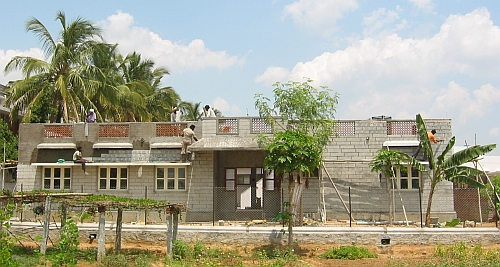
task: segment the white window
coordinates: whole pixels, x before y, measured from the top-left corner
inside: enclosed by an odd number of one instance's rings
[[[99,189],[104,190],[124,190],[128,189],[128,167],[99,167]]]
[[[266,170],[263,168],[226,168],[225,173],[225,191],[235,191],[238,186],[243,187],[251,185],[252,169],[254,169],[256,185],[259,188],[264,188],[268,191],[273,191],[279,187],[276,182],[274,175],[274,171],[270,170]]]
[[[156,190],[186,190],[186,167],[156,167]]]
[[[276,182],[275,184],[274,170],[264,170],[265,184],[265,190],[269,191],[273,191],[277,189]]]
[[[394,168],[395,176],[396,177],[395,182],[395,187],[393,188],[403,189],[401,190],[414,189],[420,189],[421,173],[417,168],[412,168],[411,165],[404,165],[401,167]]]
[[[44,167],[43,174],[43,189],[51,189],[55,190],[60,189],[71,189],[71,167]]]

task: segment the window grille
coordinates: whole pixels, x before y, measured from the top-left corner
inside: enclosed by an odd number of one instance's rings
[[[346,136],[355,135],[355,122],[353,121],[337,121],[335,125],[335,127],[334,134],[337,136]]]
[[[111,125],[99,125],[99,137],[103,138],[114,137],[129,137],[129,125],[127,124],[120,124],[116,125],[115,124]]]
[[[267,123],[264,118],[252,118],[251,133],[272,133],[272,126]]]
[[[238,119],[218,119],[218,134],[238,134]]]
[[[417,126],[415,121],[387,121],[387,135],[417,135]]]
[[[44,138],[69,138],[73,137],[73,125],[45,125],[44,128]]]
[[[186,123],[178,124],[180,123],[177,123],[173,124],[156,124],[156,135],[157,137],[161,137],[165,136],[168,137],[172,137],[181,136],[183,131],[183,129],[187,128],[187,124]]]

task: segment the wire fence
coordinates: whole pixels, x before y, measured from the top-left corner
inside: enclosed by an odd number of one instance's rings
[[[296,210],[296,225],[334,226],[344,226],[385,225],[389,224],[390,202],[390,197],[384,188],[374,194],[374,189],[369,187],[343,187],[339,185],[339,195],[329,188],[315,187],[303,190],[301,201]],[[290,201],[286,188],[267,190],[261,185],[252,186],[248,185],[238,185],[230,190],[226,187],[213,187],[213,203],[210,210],[205,210],[202,217],[183,216],[182,223],[198,223],[210,225],[239,225],[280,223],[280,216],[286,209],[283,204]],[[444,226],[455,218],[459,218],[459,226],[470,227],[497,226],[498,217],[495,208],[497,201],[495,197],[486,195],[476,188],[453,188],[453,199],[449,199],[440,204],[439,200],[433,203],[433,211],[438,212],[443,208],[439,205],[452,205],[452,212],[446,217],[438,216],[431,214],[431,226],[439,227]],[[416,190],[413,195],[406,194],[403,198],[395,192],[392,202],[393,222],[397,225],[414,225],[418,226],[425,221],[426,204]],[[124,221],[129,223],[162,224],[166,223],[165,214],[154,211],[125,211]],[[15,216],[22,220],[37,221],[38,212],[43,208],[43,203],[32,203],[23,207],[19,207]],[[80,186],[75,192],[84,192],[97,191],[97,188]],[[74,207],[69,210],[76,214],[85,212],[85,207]],[[107,220],[113,221],[117,217],[110,210]],[[57,214],[59,207],[55,205],[51,208]],[[195,213],[200,211],[192,209],[186,213]],[[204,218],[192,220],[188,218]],[[147,192],[143,198],[148,198]],[[352,214],[353,221],[349,220]]]

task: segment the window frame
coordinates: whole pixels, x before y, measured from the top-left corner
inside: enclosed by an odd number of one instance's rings
[[[72,167],[70,166],[60,166],[62,167],[56,166],[50,166],[45,167],[45,165],[42,170],[42,184],[43,190],[71,190],[72,182]],[[60,179],[59,184],[59,188],[55,188],[55,181]],[[56,171],[54,170],[59,169],[59,173],[60,175],[59,177],[55,177]],[[48,178],[46,175],[46,170],[47,170],[50,169],[50,175]],[[46,181],[49,181],[50,185],[50,188],[46,188]],[[69,172],[68,178],[66,175],[66,170],[70,171]],[[66,182],[70,182],[69,183],[68,187],[66,187]]]
[[[238,185],[250,185],[252,181],[246,182],[241,183],[238,175],[238,169],[250,169],[252,174],[255,170],[255,176],[262,175],[261,179],[263,180],[263,190],[269,192],[278,190],[280,185],[273,169],[271,172],[273,176],[268,176],[267,174],[271,170],[261,167],[225,167],[224,170],[224,191],[229,192],[233,192],[237,191]],[[267,185],[269,181],[273,181],[273,189],[268,189]],[[261,174],[258,173],[259,169],[263,170]],[[259,178],[260,177],[256,177],[258,182]],[[249,178],[251,181],[251,173]],[[244,175],[250,175],[248,174],[241,174]]]
[[[155,190],[160,191],[186,191],[187,189],[187,168],[188,167],[179,165],[180,166],[156,166],[155,169]],[[174,169],[174,177],[169,177],[169,174],[168,169]],[[179,189],[179,181],[180,181],[183,180],[184,182],[184,187],[183,189]],[[169,180],[172,180],[174,183],[174,188],[169,188]],[[163,177],[159,177],[159,170],[162,169],[163,171]],[[180,170],[184,170],[184,177],[180,177]],[[159,181],[163,181],[163,188],[159,188]]]
[[[127,191],[129,188],[129,174],[130,172],[128,167],[124,166],[100,166],[98,169],[98,176],[97,178],[98,184],[97,186],[98,190],[102,190],[123,191]],[[106,181],[106,188],[101,188],[101,183],[102,179]],[[116,177],[111,177],[112,175],[111,171],[112,169],[116,169]],[[112,188],[111,180],[116,180],[116,188]],[[122,177],[122,170],[126,170],[126,177]],[[121,188],[122,183],[124,180],[126,184],[126,188]],[[102,177],[103,172],[102,171],[102,170],[106,170],[106,177]]]
[[[403,165],[394,167],[394,174],[395,176],[394,181],[395,185],[394,189],[403,190],[419,190],[421,186],[422,182],[422,172],[417,170],[417,169],[408,164],[401,164]],[[401,166],[407,170],[403,173],[407,174],[404,176],[402,176]],[[408,188],[402,188],[402,183],[405,179],[406,181],[406,187]],[[414,180],[418,182],[418,186],[416,189],[413,185]],[[418,176],[413,176],[415,171],[418,172]]]

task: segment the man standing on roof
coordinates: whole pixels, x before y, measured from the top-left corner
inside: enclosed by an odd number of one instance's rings
[[[90,109],[88,114],[86,115],[86,119],[87,123],[95,123],[96,121],[96,115],[94,111],[94,109]]]
[[[194,141],[198,141],[198,140],[194,133],[195,125],[190,125],[190,127],[183,130],[182,137],[183,137],[181,150],[180,161],[180,162],[184,162],[184,156],[186,162],[189,162],[189,156],[191,152],[187,150],[189,145],[190,146]]]
[[[204,108],[202,112],[202,116],[205,117],[216,117],[214,110],[207,104]]]
[[[174,106],[171,114],[171,122],[180,122],[181,120],[181,116],[183,113],[179,108],[175,107]]]

